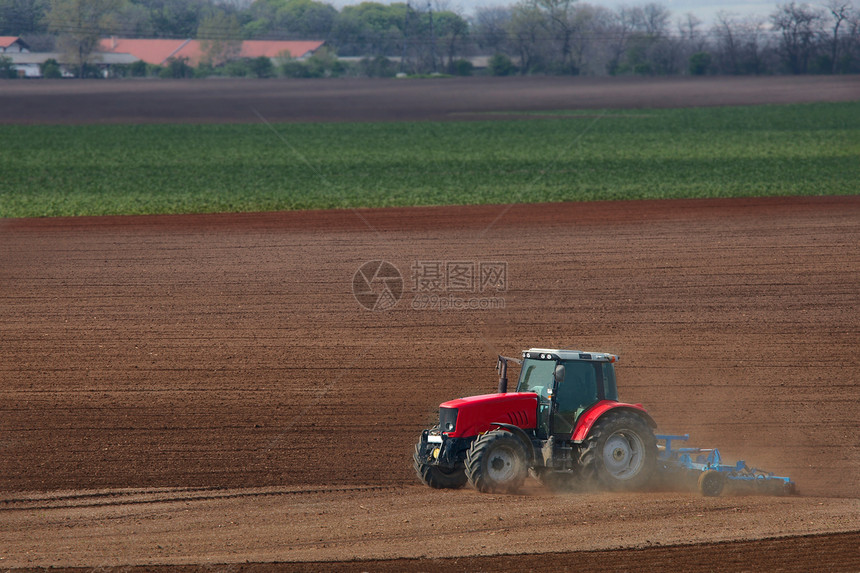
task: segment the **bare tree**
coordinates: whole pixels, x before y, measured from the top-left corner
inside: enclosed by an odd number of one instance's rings
[[[520,60],[520,70],[522,74],[528,73],[541,58],[541,49],[545,39],[544,35],[543,16],[533,3],[523,1],[513,7],[511,20],[509,24],[509,35],[512,45]]]
[[[614,12],[611,21],[607,30],[607,37],[610,38],[609,49],[609,59],[607,65],[607,72],[612,75],[619,71],[631,37],[634,33],[637,27],[637,23],[640,19],[641,9],[622,6],[618,10]]]
[[[829,13],[832,20],[831,36],[829,39],[830,47],[831,73],[837,73],[839,67],[840,45],[840,28],[849,23],[853,10],[853,6],[848,0],[828,0],[825,7]]]
[[[503,52],[507,49],[508,35],[508,30],[512,16],[510,7],[485,7],[477,9],[471,23],[474,38],[479,48],[497,53]]]
[[[766,20],[760,16],[749,16],[741,21],[740,30],[742,41],[742,71],[746,73],[757,74],[765,73],[769,67],[773,67],[768,60],[773,59],[772,43],[770,37]]]
[[[798,4],[793,2],[779,6],[771,16],[771,21],[775,30],[781,33],[781,50],[786,66],[792,73],[799,74],[806,73],[814,50],[816,37],[821,31],[823,16],[820,11],[806,4]]]
[[[686,13],[678,22],[678,32],[681,39],[688,47],[691,52],[696,52],[703,51],[707,44],[707,37],[701,32],[700,28],[703,22],[692,13]]]
[[[712,33],[715,38],[719,64],[722,71],[732,74],[740,74],[740,44],[737,15],[722,11],[718,11],[716,17]]]
[[[651,38],[656,40],[661,39],[667,36],[671,17],[671,13],[668,8],[660,4],[654,3],[649,3],[642,7],[641,12],[641,26],[644,32]]]
[[[574,8],[573,21],[576,32],[572,41],[572,57],[573,63],[580,73],[592,73],[596,70],[605,70],[605,66],[596,67],[600,52],[600,42],[605,34],[606,24],[609,20],[611,15],[610,11],[605,8],[585,3],[580,3]]]
[[[573,17],[573,7],[575,0],[535,0],[535,6],[543,16],[543,25],[549,36],[556,45],[556,49],[560,52],[562,66],[568,66],[572,59],[572,46],[575,29],[575,23]]]

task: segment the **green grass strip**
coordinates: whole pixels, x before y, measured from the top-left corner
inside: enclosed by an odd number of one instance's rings
[[[509,121],[331,124],[13,126],[0,126],[4,146],[0,153],[0,217],[260,211],[301,209],[527,202],[797,195],[846,195],[860,192],[860,102],[822,104],[656,110],[556,112],[551,117]]]

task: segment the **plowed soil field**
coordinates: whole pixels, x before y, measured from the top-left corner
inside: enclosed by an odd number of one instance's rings
[[[7,220],[2,223],[2,370],[0,563],[7,567],[292,562],[358,561],[356,568],[516,569],[577,567],[583,559],[638,569],[661,569],[678,559],[711,561],[724,552],[744,552],[756,568],[860,567],[856,533],[860,528],[860,425],[857,415],[858,270],[860,266],[860,200],[855,197],[567,204],[228,215]],[[801,497],[704,497],[688,492],[551,495],[532,482],[521,496],[484,496],[471,491],[439,492],[417,485],[410,466],[411,447],[446,398],[494,391],[494,354],[514,355],[531,344],[617,351],[621,398],[646,404],[664,432],[689,432],[696,443],[796,479]],[[435,309],[422,295],[418,280],[434,262],[505,264],[504,279],[466,291],[443,283]],[[366,311],[352,294],[353,275],[364,262],[389,260],[403,275],[403,297],[389,310]],[[454,308],[457,300],[495,301],[493,308]]]
[[[101,123],[205,123],[260,122],[260,116],[271,122],[305,122],[435,120],[460,121],[472,119],[515,118],[512,112],[550,111],[576,109],[619,109],[850,101],[860,97],[860,76],[790,76],[782,77],[614,78],[563,77],[461,78],[435,80],[324,79],[316,80],[238,80],[234,79],[77,81],[60,80],[16,81],[0,83],[0,123],[80,124]]]
[[[48,567],[130,571],[479,570],[703,570],[860,571],[860,357],[860,198],[854,197],[656,201],[217,215],[0,220],[0,569]],[[703,496],[689,491],[553,494],[529,480],[520,496],[482,495],[471,490],[437,491],[416,484],[410,457],[420,430],[433,424],[440,401],[495,390],[495,355],[515,356],[530,345],[616,352],[621,399],[645,404],[665,433],[690,433],[692,443],[795,479],[799,496]],[[765,80],[643,83],[630,94],[613,82],[546,83],[542,97],[513,82],[510,91],[539,110],[607,103],[599,94],[616,94],[619,106],[651,105],[661,84],[666,104],[755,103],[857,98],[856,80],[838,80],[819,89],[802,77]],[[214,121],[210,84],[196,83],[201,106],[191,96],[166,103],[172,83],[156,96],[146,82],[67,83],[65,97],[36,94],[49,84],[22,82],[9,90],[31,89],[34,115],[3,116],[3,122]],[[369,311],[353,296],[354,274],[375,259],[389,261],[403,277],[398,299]],[[451,113],[513,109],[507,103],[455,105],[437,95],[432,115],[415,103],[410,119],[458,118]],[[285,101],[268,92],[271,120],[345,119],[320,96],[317,111],[277,116]],[[247,121],[247,105],[259,106],[245,86],[242,106],[220,99],[221,121]],[[396,104],[357,98],[366,119],[394,118]],[[93,97],[74,100],[77,91],[122,90],[129,91],[114,108]],[[313,91],[369,83],[272,83],[266,85]],[[90,101],[84,112],[62,105]]]

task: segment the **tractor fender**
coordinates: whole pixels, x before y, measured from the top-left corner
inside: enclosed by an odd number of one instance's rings
[[[598,402],[578,417],[571,439],[575,443],[580,444],[588,435],[593,425],[605,414],[610,411],[624,410],[629,411],[645,420],[652,428],[656,428],[657,424],[644,408],[641,404],[630,404],[622,403],[610,400],[603,400]]]
[[[532,441],[523,429],[514,425],[506,423],[494,423],[496,422],[490,424],[490,426],[496,426],[504,429],[512,433],[521,440],[528,456],[528,461],[530,464],[535,461],[536,457]]]

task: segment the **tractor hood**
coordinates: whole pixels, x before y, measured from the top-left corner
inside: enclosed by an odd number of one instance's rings
[[[440,404],[440,430],[451,438],[471,437],[493,429],[493,423],[511,424],[524,429],[536,428],[537,418],[538,394],[529,392],[523,393],[503,393],[475,396],[457,399]]]

